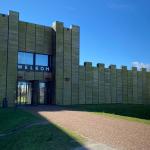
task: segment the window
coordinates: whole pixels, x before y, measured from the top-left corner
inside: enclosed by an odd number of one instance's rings
[[[40,66],[49,66],[48,63],[48,55],[46,55],[36,54],[35,57],[35,65]]]
[[[18,70],[29,71],[38,71],[47,72],[51,71],[51,57],[50,55],[42,54],[38,54],[26,52],[18,52]]]
[[[18,52],[18,64],[24,64],[29,65],[33,65],[33,54],[31,53],[22,52]]]

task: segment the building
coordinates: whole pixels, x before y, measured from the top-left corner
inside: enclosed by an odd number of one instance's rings
[[[65,84],[65,89],[69,93],[66,96],[70,98],[69,92],[72,86],[72,92],[77,100],[78,95],[75,94],[77,89],[78,83],[78,77],[79,55],[79,27],[72,25],[71,28],[65,28],[62,22],[55,22],[51,27],[20,21],[18,12],[10,11],[8,15],[0,14],[0,101],[2,102],[3,98],[7,97],[9,106],[13,106],[14,103],[25,104],[61,104],[62,98],[63,81]],[[59,66],[58,68],[55,66]]]
[[[62,22],[55,22],[51,27],[20,21],[18,12],[10,11],[8,15],[0,14],[0,101],[1,105],[4,98],[7,98],[8,102],[8,106],[13,106],[16,104],[31,104],[35,105],[40,104],[56,104],[60,105],[87,104],[114,103],[132,103],[137,104],[150,103],[150,73],[143,69],[143,71],[137,71],[137,67],[131,70],[127,70],[125,66],[121,69],[116,69],[116,65],[112,65],[108,68],[105,68],[104,64],[98,64],[97,67],[92,67],[92,63],[86,61],[83,67],[79,65],[80,39],[80,30],[79,26],[73,25],[69,28],[66,28]]]

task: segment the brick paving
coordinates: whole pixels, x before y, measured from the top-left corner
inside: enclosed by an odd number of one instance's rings
[[[112,148],[114,148],[120,150],[150,150],[150,125],[148,125],[141,123],[128,121],[126,120],[113,118],[105,116],[99,115],[93,113],[87,112],[70,110],[66,108],[62,107],[54,106],[38,106],[36,107],[28,107],[24,108],[27,109],[36,114],[38,113],[50,122],[55,123],[65,128],[67,128],[75,132],[80,135],[92,140],[97,143],[106,145]]]

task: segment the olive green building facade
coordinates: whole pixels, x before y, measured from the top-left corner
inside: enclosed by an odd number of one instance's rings
[[[91,62],[85,62],[83,66],[79,65],[80,41],[80,27],[73,25],[69,28],[66,28],[62,22],[55,22],[51,27],[20,21],[18,12],[10,11],[8,15],[0,14],[0,104],[2,107],[4,99],[7,99],[8,106],[13,106],[17,104],[30,104],[34,105],[41,104],[50,104],[65,105],[86,104],[120,103],[131,104],[150,104],[150,72],[147,72],[146,69],[142,69],[142,71],[138,71],[134,66],[131,70],[127,70],[127,66],[123,66],[121,69],[117,69],[115,65],[111,65],[109,68],[105,68],[104,64],[97,63],[97,67],[93,67]]]

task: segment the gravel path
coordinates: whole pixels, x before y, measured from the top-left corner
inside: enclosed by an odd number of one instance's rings
[[[109,147],[114,148],[120,150],[150,150],[150,125],[148,125],[136,122],[131,122],[126,120],[107,117],[108,116],[103,116],[88,112],[87,112],[68,110],[63,107],[51,106],[40,106],[36,107],[28,107],[24,108],[27,109],[37,114],[38,113],[49,121],[55,123],[71,130],[82,136],[86,137],[90,140],[91,138],[94,142],[92,143],[97,143],[106,145]]]

